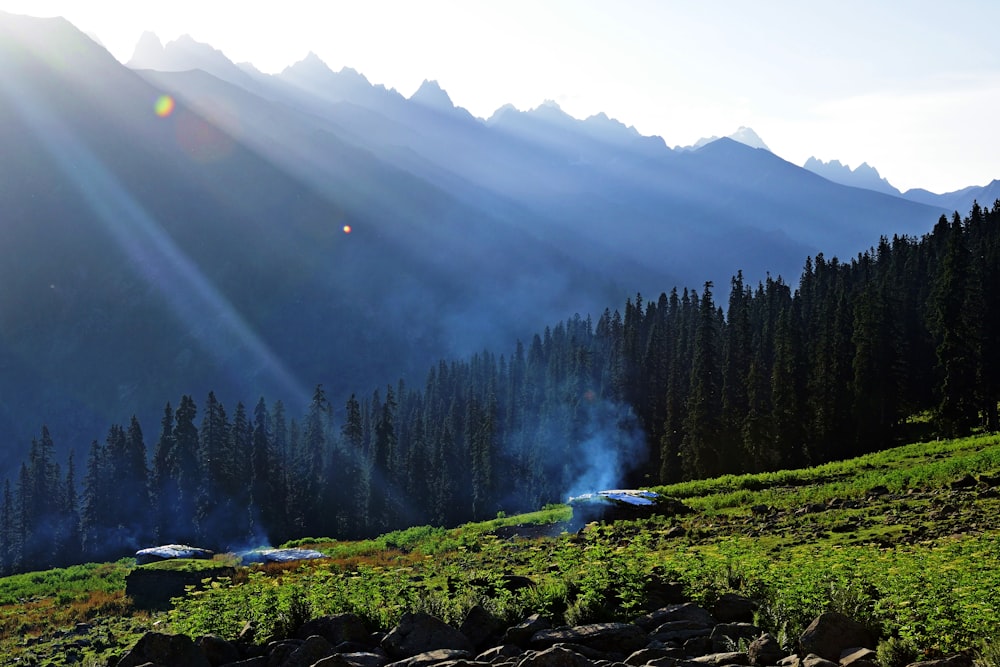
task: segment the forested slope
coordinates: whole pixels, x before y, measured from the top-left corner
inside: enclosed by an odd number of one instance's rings
[[[843,458],[884,448],[913,433],[960,435],[978,428],[996,430],[1000,380],[1000,202],[988,210],[976,205],[967,217],[944,218],[923,238],[895,237],[849,261],[807,259],[797,290],[777,277],[751,287],[734,277],[725,313],[708,283],[699,291],[675,289],[651,302],[638,295],[619,311],[561,322],[502,356],[490,351],[431,367],[422,388],[400,383],[350,398],[342,408],[331,405],[320,386],[301,420],[287,416],[281,401],[258,398],[252,411],[238,401],[231,412],[211,393],[200,411],[190,395],[166,407],[147,471],[147,448],[140,423],[111,427],[105,443],[93,442],[77,495],[78,465],[59,466],[46,429],[33,443],[18,478],[5,487],[1,533],[4,570],[124,554],[147,541],[191,541],[217,546],[275,541],[311,534],[358,536],[421,523],[447,525],[564,500],[568,493],[621,484],[658,484],[731,472],[765,471]]]

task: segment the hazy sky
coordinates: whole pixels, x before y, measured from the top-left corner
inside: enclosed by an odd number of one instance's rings
[[[252,63],[264,72],[277,72],[314,50],[334,71],[347,65],[409,97],[424,79],[436,79],[458,105],[483,118],[507,102],[525,110],[553,98],[571,115],[584,117],[603,111],[646,134],[661,135],[670,146],[691,144],[702,136],[730,134],[742,125],[751,126],[778,155],[800,165],[811,155],[856,166],[866,160],[899,188],[923,187],[939,193],[1000,178],[1000,51],[993,36],[1000,21],[1000,3],[993,0],[843,0],[816,2],[797,0],[506,0],[488,3],[471,0],[283,0],[279,2],[212,0],[0,0],[0,10],[42,16],[61,15],[100,39],[116,57],[126,62],[143,30],[153,30],[165,43],[186,33],[223,51],[232,61]]]

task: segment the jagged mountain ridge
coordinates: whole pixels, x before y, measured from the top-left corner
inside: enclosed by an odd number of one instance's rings
[[[44,421],[59,442],[81,446],[136,412],[151,437],[164,402],[187,392],[199,400],[213,387],[224,401],[283,398],[294,413],[301,390],[323,381],[336,405],[346,391],[366,392],[401,375],[416,383],[435,359],[488,347],[501,349],[572,312],[596,313],[638,291],[651,295],[678,285],[724,284],[739,267],[753,280],[768,272],[795,276],[807,253],[853,254],[886,233],[927,231],[939,210],[833,184],[767,153],[723,139],[691,152],[677,152],[602,115],[579,122],[552,105],[524,112],[511,109],[481,122],[431,88],[410,100],[347,69],[336,74],[314,57],[273,76],[218,61],[219,52],[180,40],[175,44],[215,64],[169,72],[127,69],[67,23],[0,15],[6,69],[0,83],[3,154],[20,156],[4,162],[0,205],[11,222],[4,224],[0,362],[5,371],[0,440],[15,458]],[[152,101],[165,92],[173,95],[178,107],[167,119],[154,115]],[[32,99],[33,109],[10,101]]]

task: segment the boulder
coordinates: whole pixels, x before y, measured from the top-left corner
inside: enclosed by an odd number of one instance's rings
[[[665,658],[678,659],[683,659],[685,656],[682,650],[678,648],[645,648],[637,651],[628,656],[624,662],[627,665],[631,665],[637,667],[648,664],[655,660],[660,660]]]
[[[474,648],[468,638],[459,631],[433,616],[423,613],[408,613],[403,616],[398,625],[389,632],[381,642],[381,646],[392,659],[399,660],[438,649],[452,649],[464,651],[471,654]]]
[[[687,621],[698,624],[700,627],[709,628],[713,627],[717,622],[715,617],[705,609],[693,603],[683,603],[669,605],[639,617],[635,619],[635,623],[646,630],[651,631],[665,623],[677,621]]]
[[[180,559],[210,559],[214,556],[214,552],[210,550],[179,544],[169,544],[156,547],[144,548],[136,552],[135,557],[137,565],[142,565],[165,560]]]
[[[719,623],[713,629],[710,636],[713,642],[713,650],[719,652],[732,651],[742,640],[748,644],[761,635],[762,630],[751,623],[737,622],[739,623]]]
[[[749,659],[747,654],[743,652],[718,652],[692,658],[690,661],[702,665],[710,665],[714,667],[720,667],[726,665],[749,665]]]
[[[426,652],[394,662],[389,663],[389,667],[428,667],[432,665],[460,660],[465,660],[471,657],[470,653],[467,651],[451,649],[438,649]]]
[[[383,667],[389,663],[389,659],[384,655],[368,652],[358,652],[346,653],[338,652],[333,655],[323,659],[316,663],[315,667]]]
[[[962,654],[957,654],[932,660],[911,663],[906,667],[971,667],[973,663],[970,657]]]
[[[501,645],[493,647],[481,653],[476,657],[476,661],[480,662],[495,663],[507,661],[512,658],[519,658],[524,654],[524,650],[513,644],[501,644]]]
[[[309,637],[281,663],[281,667],[311,667],[317,662],[334,654],[334,648],[332,644],[324,638],[318,635],[314,635]]]
[[[165,609],[170,607],[170,599],[184,595],[187,586],[201,587],[204,579],[231,577],[235,574],[235,568],[221,566],[196,569],[189,571],[181,570],[151,569],[140,567],[126,575],[126,596],[130,597],[138,609]]]
[[[505,629],[501,621],[480,605],[475,605],[469,611],[459,629],[462,634],[466,636],[477,650],[484,648],[490,643],[497,644]]]
[[[838,663],[826,659],[813,653],[809,653],[802,661],[802,667],[839,667]]]
[[[559,644],[577,644],[600,652],[628,654],[647,646],[649,639],[640,626],[627,623],[598,623],[586,625],[543,630],[535,634],[530,641],[531,648],[544,649]]]
[[[359,617],[349,613],[317,617],[306,622],[298,629],[297,638],[304,639],[316,635],[321,636],[335,647],[345,642],[354,642],[367,645],[369,637],[369,632]]]
[[[139,667],[148,663],[165,666],[174,665],[184,665],[188,667],[213,667],[208,659],[191,638],[185,635],[170,635],[154,632],[150,632],[141,637],[132,649],[125,654],[117,663],[118,667]]]
[[[786,656],[786,652],[782,649],[777,641],[772,635],[765,633],[753,640],[748,647],[747,652],[751,664],[760,667],[776,665]]]
[[[714,604],[711,611],[716,620],[721,623],[732,623],[739,622],[752,623],[754,613],[758,607],[757,603],[743,596],[732,593],[725,593]]]
[[[838,612],[827,612],[816,618],[806,629],[798,639],[802,653],[807,655],[811,653],[829,661],[837,662],[845,649],[859,647],[874,649],[876,645],[875,639],[869,630],[861,624]]]
[[[555,646],[542,651],[529,653],[518,663],[518,667],[594,667],[594,663],[587,658],[565,647]]]
[[[843,651],[839,660],[840,667],[878,667],[878,661],[876,652],[867,648],[852,648]]]
[[[548,620],[538,614],[533,614],[519,624],[508,628],[504,636],[503,642],[506,644],[512,644],[523,648],[527,647],[532,637],[540,631],[550,629],[551,625]]]
[[[213,667],[216,667],[230,663],[237,662],[241,657],[239,651],[235,645],[220,637],[213,635],[208,635],[199,638],[196,642],[205,656]]]

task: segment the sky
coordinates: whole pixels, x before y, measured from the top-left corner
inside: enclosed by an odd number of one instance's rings
[[[1000,3],[990,0],[816,0],[501,0],[284,0],[277,2],[214,0],[0,0],[1,11],[40,16],[64,16],[80,29],[97,37],[119,60],[127,62],[142,32],[150,30],[166,43],[184,34],[214,46],[235,62],[250,62],[263,72],[276,73],[313,51],[335,71],[347,66],[409,97],[425,79],[437,80],[456,104],[485,119],[507,102],[524,111],[552,99],[578,119],[602,112],[648,135],[660,135],[669,146],[690,145],[702,137],[729,135],[742,125],[753,128],[776,154],[800,166],[810,155],[826,161],[836,159],[854,168],[865,161],[901,190],[920,187],[939,193],[1000,179],[1000,52],[992,35],[1000,21]]]

